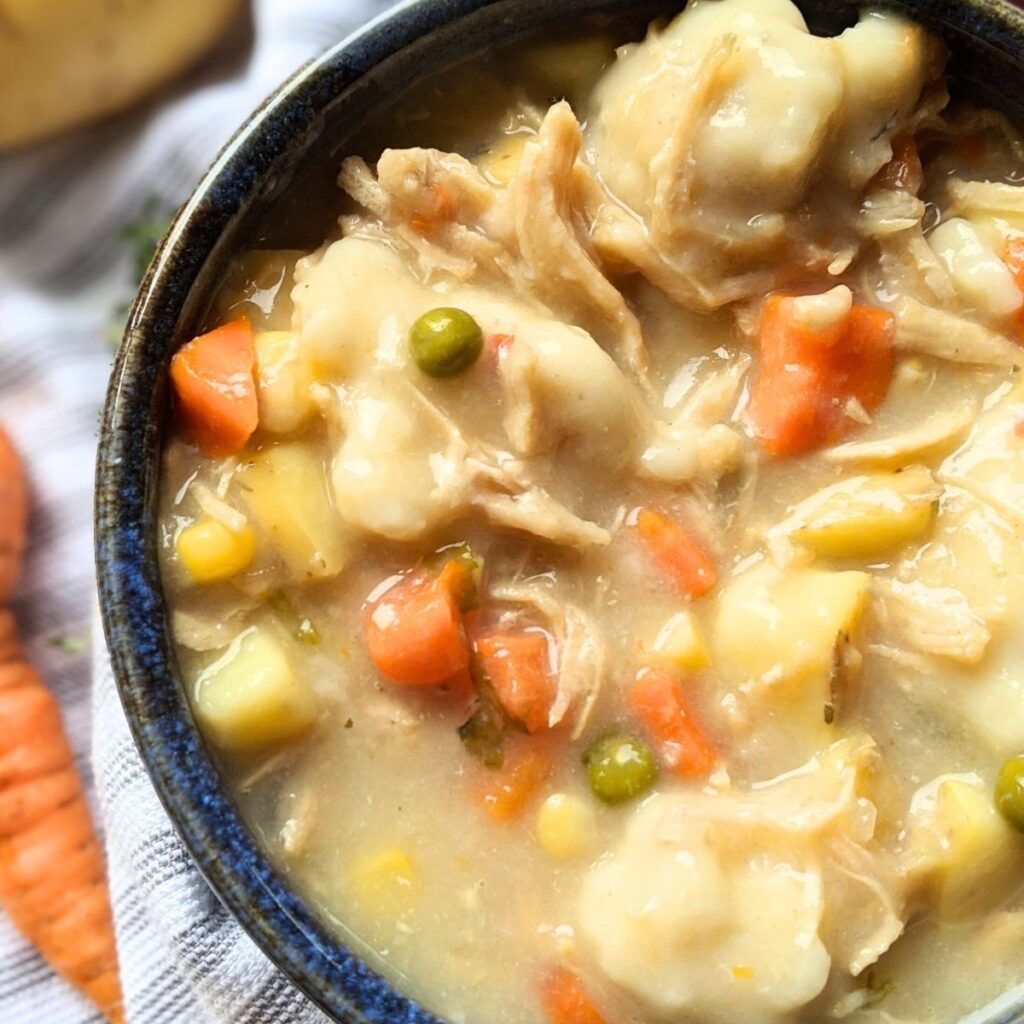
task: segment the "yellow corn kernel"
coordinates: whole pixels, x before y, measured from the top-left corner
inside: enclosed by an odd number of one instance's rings
[[[695,617],[688,611],[684,610],[672,615],[663,625],[655,637],[651,651],[660,659],[680,668],[692,671],[697,671],[707,666],[709,662],[707,647]]]
[[[530,136],[522,133],[517,134],[501,136],[478,158],[478,165],[481,172],[500,186],[507,186],[515,175],[519,165],[524,147]]]
[[[204,516],[180,533],[177,540],[177,552],[186,569],[197,583],[210,583],[225,580],[244,570],[252,561],[255,551],[255,536],[247,525],[239,532],[234,531],[210,516]]]
[[[357,860],[351,870],[350,885],[352,893],[364,910],[379,918],[383,916],[397,918],[410,909],[416,901],[418,886],[418,872],[414,861],[406,851],[397,847],[388,847],[366,854]]]
[[[750,966],[737,964],[732,966],[731,971],[734,980],[742,980],[746,981],[754,979],[755,975],[754,969]]]
[[[596,839],[596,824],[593,810],[589,803],[573,795],[562,793],[553,793],[540,805],[536,821],[536,835],[541,847],[552,857],[563,859],[575,857],[592,848]]]

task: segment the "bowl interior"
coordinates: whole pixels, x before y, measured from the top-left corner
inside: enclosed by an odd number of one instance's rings
[[[173,349],[200,327],[214,291],[235,252],[256,246],[314,249],[332,224],[339,196],[333,184],[341,158],[353,152],[373,159],[382,142],[373,127],[387,110],[422,88],[429,77],[481,53],[522,39],[578,30],[581,19],[613,19],[634,38],[651,18],[680,10],[681,3],[599,0],[411,0],[301,70],[263,105],[231,141],[174,223],[142,286],[116,364],[105,409],[97,473],[97,569],[107,638],[128,720],[157,790],[194,858],[220,897],[260,945],[308,996],[339,1020],[383,1024],[439,1024],[434,1017],[393,990],[334,937],[270,867],[241,822],[193,721],[172,654],[156,556],[156,521],[158,469],[167,404],[166,368]],[[1004,0],[905,0],[891,4],[937,30],[951,44],[951,88],[1024,122],[1024,15]],[[855,22],[858,4],[844,0],[797,0],[816,31],[832,34]],[[1010,994],[1000,1005],[971,1018],[972,1024],[1005,1024],[1024,1019],[1022,995]]]

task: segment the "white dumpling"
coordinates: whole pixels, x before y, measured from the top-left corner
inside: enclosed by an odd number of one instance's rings
[[[598,208],[594,231],[596,245],[608,262],[632,265],[685,305],[705,309],[769,290],[803,267],[822,268],[856,251],[857,234],[844,228],[843,205],[853,223],[865,184],[892,156],[891,142],[912,116],[927,82],[939,72],[935,45],[923,30],[889,14],[868,15],[837,39],[812,36],[791,0],[696,0],[664,30],[653,30],[643,43],[624,49],[596,88],[587,149],[606,187],[630,214],[610,203]],[[812,204],[808,198],[812,186],[825,186]]]
[[[660,834],[670,797],[656,797],[639,812],[619,853],[592,873],[586,883],[580,917],[583,930],[596,949],[598,964],[613,981],[635,994],[656,1013],[672,1020],[759,1024],[779,1019],[819,995],[829,975],[830,957],[817,934],[823,911],[821,876],[815,871],[803,871],[768,853],[758,854],[749,846],[736,857],[727,829],[718,823],[694,822],[667,843]]]
[[[452,517],[466,502],[462,480],[447,454],[446,438],[393,385],[369,379],[347,393],[341,407],[345,435],[333,462],[332,479],[336,502],[343,517],[351,526],[395,540],[409,540],[422,537]]]
[[[582,458],[598,458],[608,466],[628,462],[640,439],[644,411],[636,391],[611,358],[584,330],[553,321],[520,316],[516,322],[514,340],[509,344],[501,360],[500,370],[506,390],[506,432],[515,451],[529,455],[555,450],[561,442],[571,438],[579,443]]]
[[[831,147],[832,166],[852,189],[860,190],[892,156],[891,142],[911,117],[920,99],[923,87],[941,74],[942,52],[941,45],[930,39],[922,27],[889,12],[867,11],[855,26],[845,31],[834,40],[844,79],[844,99],[838,131]]]
[[[309,364],[333,375],[351,378],[370,368],[378,351],[393,352],[405,341],[399,325],[408,326],[420,313],[441,302],[429,300],[429,294],[413,276],[405,261],[391,248],[381,242],[354,237],[347,237],[330,245],[322,252],[300,261],[296,270],[296,285],[293,291],[293,327],[298,336],[302,354]]]
[[[873,880],[865,890],[834,870],[833,849],[864,851],[873,831],[873,807],[856,793],[858,774],[873,755],[870,742],[844,740],[797,771],[741,793],[677,793],[653,795],[637,810],[619,849],[591,869],[583,884],[579,916],[583,937],[603,973],[643,1003],[659,1020],[711,1024],[767,1024],[785,1019],[821,994],[833,966],[856,974],[893,942],[903,926],[893,910],[898,901]],[[854,890],[859,894],[861,914],[880,924],[871,934],[835,935],[832,923],[840,906],[847,909]],[[836,943],[831,954],[825,940]]]

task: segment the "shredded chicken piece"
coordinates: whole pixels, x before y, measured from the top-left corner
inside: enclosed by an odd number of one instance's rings
[[[741,354],[724,368],[707,376],[690,393],[682,407],[681,416],[691,423],[703,426],[712,426],[730,417],[734,412],[744,381],[753,361],[751,355]]]
[[[921,224],[909,229],[879,240],[879,264],[882,278],[881,282],[866,282],[868,290],[875,293],[876,300],[882,305],[886,304],[880,291],[887,296],[902,295],[918,299],[926,305],[953,303],[956,299],[956,292],[950,275],[927,242]]]
[[[841,835],[829,837],[825,874],[825,889],[832,894],[841,893],[846,897],[840,902],[834,898],[829,910],[836,924],[835,933],[829,945],[833,960],[855,978],[875,962],[902,934],[904,927],[904,902],[903,893],[896,870],[885,863],[880,851],[868,849]]]
[[[875,579],[874,584],[879,600],[876,605],[880,621],[884,629],[920,651],[969,664],[977,663],[984,655],[991,639],[990,629],[973,610],[964,594],[953,587],[933,587],[916,580],[906,582]]]
[[[214,519],[235,533],[240,533],[245,530],[248,523],[246,515],[216,495],[212,489],[198,481],[191,484],[190,491],[197,504],[204,514]]]
[[[494,199],[493,189],[472,164],[463,157],[431,149],[416,148],[384,151],[378,163],[378,179],[360,157],[349,157],[343,162],[338,184],[377,219],[373,221],[361,216],[342,218],[343,233],[399,244],[416,254],[421,271],[428,280],[440,272],[467,281],[482,269],[497,274],[503,251],[501,246],[475,227],[476,221],[490,206],[486,198]]]
[[[734,416],[745,377],[752,363],[751,356],[741,355],[725,367],[702,380],[687,398],[680,409],[667,422],[655,421],[649,426],[647,447],[642,453],[638,471],[640,475],[673,483],[700,482],[713,484],[739,467],[743,460],[743,442],[739,433],[725,422]]]
[[[959,179],[950,179],[947,186],[951,205],[945,214],[967,214],[985,212],[1024,214],[1024,186],[987,181],[966,181]]]
[[[315,791],[307,785],[297,794],[293,793],[286,795],[284,812],[286,816],[279,832],[279,839],[285,854],[289,857],[297,857],[302,855],[308,847],[314,829],[317,807],[317,799]]]
[[[558,687],[555,700],[549,714],[549,726],[553,727],[560,723],[572,709],[576,708],[572,737],[576,740],[583,733],[600,693],[606,670],[607,652],[603,634],[593,618],[576,605],[559,601],[542,577],[523,582],[500,584],[491,588],[491,595],[496,601],[529,607],[546,621],[556,641],[558,652]]]
[[[899,667],[912,670],[920,674],[926,674],[932,669],[932,665],[924,655],[906,650],[893,644],[876,643],[867,645],[866,652],[887,659]]]
[[[977,404],[971,400],[965,400],[949,409],[935,414],[915,426],[878,439],[843,443],[825,452],[826,459],[834,464],[868,463],[880,466],[894,467],[943,454],[958,444],[966,435],[977,415]]]
[[[895,347],[900,350],[916,352],[955,362],[1007,366],[1018,366],[1024,364],[1024,351],[1008,339],[981,325],[941,309],[930,307],[910,297],[903,297],[895,303],[893,308],[896,318]]]
[[[495,523],[524,531],[558,544],[575,547],[609,544],[611,538],[606,530],[575,515],[542,488],[531,482],[526,465],[508,453],[479,441],[469,442],[454,421],[416,389],[409,385],[424,408],[447,434],[453,455],[450,461],[465,468],[470,505],[479,508]]]
[[[913,194],[903,189],[884,189],[871,192],[864,201],[860,211],[859,227],[865,235],[877,239],[881,239],[915,229],[921,225],[926,209],[925,204]]]
[[[712,287],[691,276],[689,271],[663,258],[652,244],[646,226],[634,215],[618,206],[606,202],[601,208],[592,228],[593,241],[603,260],[613,267],[637,271],[683,307],[697,309],[715,309],[757,295],[761,295],[787,284],[798,272],[781,264],[771,269],[759,268],[737,274],[721,274]],[[815,261],[809,252],[808,265],[819,265],[821,260]]]
[[[553,105],[543,120],[536,138],[526,144],[517,174],[508,187],[507,196],[512,208],[519,251],[526,265],[533,289],[554,308],[566,308],[588,321],[596,311],[604,322],[591,333],[604,333],[602,329],[607,324],[621,353],[621,360],[639,381],[647,379],[648,363],[640,325],[621,294],[603,274],[590,251],[585,228],[573,222],[578,205],[575,178],[587,174],[577,162],[582,140],[581,127],[565,101]]]
[[[244,602],[230,609],[218,609],[215,615],[209,606],[193,609],[180,604],[171,611],[171,631],[176,643],[190,650],[204,652],[222,649],[232,642],[246,626],[246,615],[251,606],[251,602]]]

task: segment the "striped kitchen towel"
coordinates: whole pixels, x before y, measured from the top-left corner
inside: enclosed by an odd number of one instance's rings
[[[241,25],[201,69],[141,110],[27,152],[0,158],[0,418],[26,458],[32,496],[32,522],[25,571],[14,602],[28,654],[50,682],[64,709],[65,721],[106,840],[128,1023],[141,1024],[308,1024],[326,1019],[279,975],[220,906],[191,864],[150,787],[127,730],[98,630],[89,638],[95,603],[91,527],[93,467],[98,417],[113,353],[109,339],[131,291],[132,254],[125,240],[130,224],[171,211],[185,199],[230,133],[273,87],[307,58],[338,40],[387,5],[386,0],[253,0],[251,25]],[[100,1024],[100,1016],[68,989],[22,941],[0,914],[0,1024]]]

